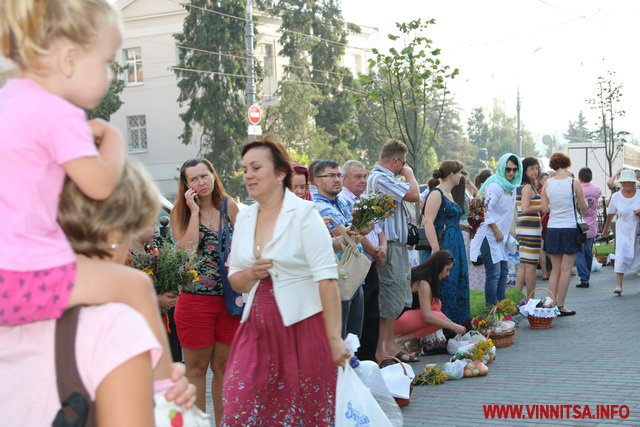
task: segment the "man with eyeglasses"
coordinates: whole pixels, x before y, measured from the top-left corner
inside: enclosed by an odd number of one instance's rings
[[[399,317],[406,305],[411,306],[412,296],[410,286],[410,270],[408,250],[406,246],[408,234],[408,223],[410,219],[407,211],[402,208],[402,201],[417,202],[420,196],[418,183],[411,168],[406,165],[407,147],[404,143],[396,140],[390,140],[383,146],[378,163],[374,167],[369,176],[367,183],[367,193],[389,194],[394,198],[395,204],[394,214],[384,221],[382,228],[387,239],[387,260],[385,265],[378,269],[379,285],[380,328],[376,355],[378,359],[384,356],[392,355],[400,359],[404,362],[413,362],[417,361],[415,357],[400,351],[394,340],[394,320]],[[402,176],[404,180],[397,178]]]
[[[314,177],[318,192],[313,197],[316,207],[323,218],[331,218],[338,224],[346,228],[350,227],[352,220],[351,212],[352,208],[346,199],[339,197],[342,187],[342,175],[339,164],[332,160],[321,160],[314,167]],[[350,332],[360,337],[362,332],[364,303],[363,289],[361,285],[350,301],[342,301],[342,332],[344,338]],[[339,237],[340,233],[330,221],[327,225],[332,236]],[[362,246],[358,244],[359,251],[363,252]],[[341,257],[342,251],[336,254]]]

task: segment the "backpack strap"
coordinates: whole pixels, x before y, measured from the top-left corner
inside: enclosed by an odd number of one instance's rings
[[[61,408],[56,415],[52,427],[92,427],[96,425],[95,414],[95,402],[91,401],[90,396],[80,377],[77,366],[75,346],[79,314],[82,306],[68,309],[56,322],[55,339],[55,360],[58,395],[61,403]]]

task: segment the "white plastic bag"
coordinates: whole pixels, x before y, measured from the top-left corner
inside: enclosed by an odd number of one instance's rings
[[[357,360],[359,364],[355,368],[352,362],[352,366],[365,386],[370,390],[372,395],[387,417],[393,427],[402,427],[403,423],[403,415],[401,410],[387,388],[377,363],[368,360],[362,361]]]
[[[457,380],[462,378],[464,373],[464,368],[468,362],[467,360],[456,360],[454,361],[445,363],[443,367],[443,372],[447,375],[448,379],[453,380]]]
[[[603,266],[597,259],[598,258],[594,257],[593,258],[591,269],[591,272],[600,272]]]
[[[486,337],[480,333],[473,330],[466,333],[462,336],[458,335],[448,341],[447,346],[447,351],[450,355],[454,355],[460,347],[467,345],[471,343],[475,343],[481,341],[486,341]]]
[[[392,427],[392,425],[372,395],[370,390],[364,385],[354,370],[348,363],[345,368],[338,368],[338,372],[336,394],[336,400],[335,427],[369,426],[370,427]]]

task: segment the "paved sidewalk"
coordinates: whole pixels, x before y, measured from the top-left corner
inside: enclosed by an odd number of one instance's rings
[[[438,386],[415,386],[410,406],[404,409],[405,426],[548,425],[578,426],[587,425],[611,425],[640,426],[640,334],[637,329],[640,324],[640,281],[635,274],[628,274],[625,278],[623,297],[617,297],[612,293],[615,283],[615,274],[611,267],[604,267],[602,272],[591,274],[591,288],[585,289],[574,288],[577,280],[573,275],[565,305],[578,312],[576,316],[555,319],[551,330],[531,330],[525,318],[519,325],[514,344],[497,350],[497,358],[489,367],[489,376],[447,382]],[[582,405],[580,412],[584,411],[584,405],[589,405],[595,416],[595,405],[629,405],[629,418],[622,420],[619,415],[612,419],[588,420],[572,418],[575,413],[570,409],[568,419],[484,419],[483,404],[557,404]],[[441,366],[450,356],[441,355],[421,357],[421,362],[413,365],[416,372],[422,369],[425,363],[437,363]],[[548,282],[539,281],[538,286],[546,287]]]

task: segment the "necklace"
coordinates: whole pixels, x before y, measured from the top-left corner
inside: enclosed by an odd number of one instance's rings
[[[199,213],[200,223],[204,225],[206,227],[210,229],[213,229],[214,221],[214,212],[212,208],[211,217],[207,218],[202,210]]]

